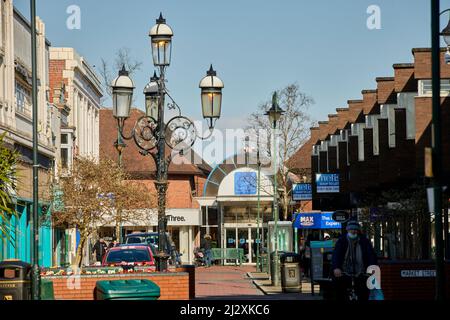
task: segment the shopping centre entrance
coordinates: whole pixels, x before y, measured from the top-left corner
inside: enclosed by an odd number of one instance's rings
[[[273,186],[271,180],[262,169],[259,176],[256,165],[239,165],[237,161],[239,155],[226,160],[212,171],[205,184],[203,197],[197,198],[203,212],[202,228],[212,228],[216,227],[218,232],[217,247],[243,249],[244,253],[244,259],[243,264],[256,264],[257,243],[261,244],[260,248],[267,248],[267,223],[272,220]],[[225,260],[224,264],[233,264],[236,262]],[[208,221],[214,221],[215,225],[208,226]],[[258,227],[259,229],[259,240],[258,237]]]

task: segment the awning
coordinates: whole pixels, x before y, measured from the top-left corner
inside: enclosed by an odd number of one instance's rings
[[[337,222],[332,219],[332,212],[325,212],[321,213],[296,213],[294,220],[293,227],[299,229],[341,229],[341,223]]]

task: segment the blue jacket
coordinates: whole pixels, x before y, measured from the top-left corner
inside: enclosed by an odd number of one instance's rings
[[[332,270],[338,268],[342,270],[344,260],[348,245],[348,240],[346,235],[342,235],[336,243],[335,248],[333,252],[332,259]],[[365,270],[368,266],[377,264],[377,257],[370,241],[364,236],[360,234],[359,240],[361,247],[363,261]]]

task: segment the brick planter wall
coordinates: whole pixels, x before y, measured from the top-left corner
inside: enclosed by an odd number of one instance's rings
[[[73,276],[43,276],[42,279],[46,279],[53,282],[55,298],[57,300],[95,300],[95,289],[97,281],[106,280],[120,280],[143,279],[147,279],[152,281],[160,287],[160,300],[188,300],[190,297],[190,284],[188,272],[164,273],[158,273],[153,273],[118,274],[110,275],[82,275],[78,278]]]
[[[189,299],[195,299],[195,275],[196,269],[194,265],[183,265],[175,269],[176,272],[187,272],[189,275]]]
[[[391,262],[380,262],[381,276],[381,286],[386,300],[434,300],[435,296],[435,285],[436,277],[431,277],[427,278],[417,277],[405,278],[401,277],[401,270],[435,270],[435,263],[428,261],[405,261]],[[446,262],[446,278],[447,300],[450,300],[450,263]]]

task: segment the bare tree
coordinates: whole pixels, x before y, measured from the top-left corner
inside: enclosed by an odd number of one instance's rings
[[[154,199],[143,185],[128,182],[126,173],[114,161],[102,159],[98,161],[88,158],[75,158],[70,174],[60,179],[57,185],[52,187],[53,203],[59,204],[57,209],[54,206],[52,218],[55,226],[61,226],[69,228],[76,228],[80,234],[80,240],[76,255],[76,267],[81,265],[83,249],[89,236],[95,232],[99,226],[111,224],[118,225],[126,221],[135,220],[134,210],[123,210],[127,209],[150,208],[154,207]],[[59,194],[54,193],[55,188],[60,190]]]
[[[124,65],[131,76],[141,69],[143,63],[132,57],[131,53],[129,48],[123,47],[116,52],[114,60],[112,64],[101,57],[101,66],[99,71],[102,78],[102,84],[106,93],[111,97],[112,95],[111,87],[110,86],[112,81],[116,76],[119,71]]]
[[[300,91],[299,85],[295,83],[289,85],[283,89],[277,91],[280,106],[286,113],[278,120],[276,133],[277,143],[277,154],[279,166],[277,179],[280,196],[279,198],[283,214],[283,219],[287,220],[290,207],[292,188],[292,181],[297,179],[297,176],[302,176],[306,174],[299,171],[295,168],[290,168],[288,162],[289,158],[309,139],[310,129],[313,123],[308,113],[308,109],[314,102],[313,98]],[[260,138],[264,135],[268,139],[260,139],[259,150],[264,156],[271,157],[271,151],[273,127],[265,113],[272,107],[272,100],[260,104],[256,112],[250,115],[248,120],[249,124],[246,130],[251,130],[254,136],[252,140]]]

